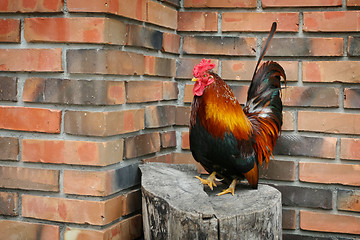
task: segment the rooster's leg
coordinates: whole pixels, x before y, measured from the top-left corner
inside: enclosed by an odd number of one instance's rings
[[[233,180],[228,189],[222,191],[221,193],[217,194],[217,196],[220,196],[225,194],[230,193],[233,195],[234,195],[235,189],[235,187],[237,183],[237,179],[233,179]]]
[[[207,185],[209,186],[211,190],[213,190],[213,186],[217,187],[216,186],[216,185],[214,181],[216,180],[216,172],[213,172],[207,179],[203,179],[197,176],[195,177],[198,178],[200,180],[203,185]]]

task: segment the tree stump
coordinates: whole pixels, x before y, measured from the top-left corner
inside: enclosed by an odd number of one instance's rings
[[[204,187],[194,176],[198,175],[194,165],[178,165],[159,163],[148,163],[140,166],[142,174],[141,186],[142,190],[142,205],[144,236],[145,240],[176,239],[209,239],[242,239],[246,240],[257,239],[281,239],[282,233],[281,224],[282,220],[281,203],[281,195],[279,191],[272,187],[260,183],[257,190],[253,190],[246,184],[238,184],[234,196],[228,194],[221,196],[216,196],[216,194],[229,186],[218,186],[212,192],[208,187]]]

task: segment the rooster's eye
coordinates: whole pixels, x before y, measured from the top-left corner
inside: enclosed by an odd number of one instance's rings
[[[203,77],[207,77],[207,75],[205,73]]]

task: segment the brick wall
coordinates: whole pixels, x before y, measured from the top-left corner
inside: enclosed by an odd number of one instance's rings
[[[360,236],[360,167],[358,162],[360,158],[360,86],[360,34],[360,0],[318,0],[306,1],[262,0],[230,1],[202,0],[161,0],[114,1],[96,0],[0,0],[0,239],[133,239],[141,236],[141,219],[138,163],[156,161],[172,163],[193,163],[188,142],[188,122],[192,92],[191,80],[193,67],[202,57],[211,58],[216,64],[216,71],[230,84],[241,103],[245,103],[247,90],[261,45],[266,38],[272,21],[278,21],[278,31],[265,58],[277,61],[284,67],[288,78],[288,87],[283,93],[284,105],[284,130],[276,148],[275,158],[261,174],[264,182],[274,185],[283,193],[283,219],[284,239],[352,239]]]

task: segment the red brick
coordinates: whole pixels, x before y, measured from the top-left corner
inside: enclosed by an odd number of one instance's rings
[[[284,112],[283,110],[283,124],[281,128],[281,130],[290,131],[294,130],[295,129],[294,126],[295,125],[294,118],[294,113],[292,112],[286,111]]]
[[[0,160],[11,160],[15,161],[18,159],[19,149],[19,142],[18,138],[8,137],[0,137],[0,150],[1,148],[0,155]]]
[[[85,228],[87,229],[82,228],[68,227],[66,228],[64,236],[64,240],[84,240],[84,239],[88,240],[109,239],[119,239],[126,240],[137,239],[142,236],[142,218],[140,214],[133,216],[123,220],[108,227],[103,230],[93,230],[90,228]]]
[[[18,19],[0,19],[0,42],[12,42],[19,43],[20,41],[20,20]]]
[[[193,99],[194,93],[193,95],[193,90],[194,84],[186,84],[185,86],[184,95],[183,102],[186,103],[191,103]]]
[[[61,50],[59,47],[54,49],[0,49],[0,71],[13,71],[36,72],[63,72]]]
[[[26,0],[28,1],[20,0],[2,0],[0,6],[0,12],[19,12],[24,13],[29,12],[27,13],[36,12],[61,12],[63,9],[64,1],[62,0],[41,0],[43,1],[35,0]]]
[[[299,181],[309,182],[331,184],[338,184],[354,186],[360,186],[360,170],[359,165],[347,164],[324,163],[304,162],[299,162]]]
[[[128,52],[124,52],[120,50],[116,49],[100,49],[102,50],[94,49],[76,49],[72,50],[67,50],[67,64],[69,73],[78,73],[101,74],[109,74],[132,75],[144,75],[144,55]]]
[[[126,99],[127,103],[134,103],[147,102],[158,101],[163,99],[163,82],[159,81],[130,81],[126,82],[126,92],[127,94]]]
[[[164,148],[176,147],[176,132],[174,131],[166,131],[168,132],[164,132],[160,133],[161,147]]]
[[[25,139],[22,139],[21,144],[22,148],[21,157],[22,161],[27,162],[35,162],[59,164],[85,165],[90,166],[105,166],[120,162],[122,161],[123,151],[123,140],[121,139],[112,141],[98,142],[82,141],[60,140]]]
[[[282,212],[282,229],[290,229],[295,230],[296,228],[296,211],[291,209],[283,209]]]
[[[344,91],[344,108],[360,108],[360,88],[345,88]]]
[[[249,87],[247,86],[241,86],[237,85],[233,86],[230,85],[230,87],[232,90],[237,100],[240,104],[245,104],[247,100],[247,95]]]
[[[184,36],[183,43],[183,49],[184,53],[189,54],[200,54],[220,55],[243,56],[254,56],[255,54],[254,50],[252,50],[256,48],[256,39],[251,37],[235,37],[205,36]]]
[[[294,87],[290,86],[285,88],[282,92],[282,98],[284,106],[292,106],[313,107],[339,107],[339,89],[331,87]]]
[[[101,43],[125,45],[126,41],[126,25],[118,20],[106,18],[90,17],[57,18],[45,18],[26,18],[24,22],[24,33],[25,39],[29,42],[59,42],[82,43]]]
[[[146,20],[146,5],[147,1],[145,0],[130,1],[116,0],[111,1],[105,0],[68,0],[67,3],[67,7],[70,12],[94,12],[109,13],[126,17],[142,21]]]
[[[152,153],[159,152],[161,143],[160,142],[160,134],[157,132],[152,132],[154,133],[150,133],[138,135],[133,137],[129,137],[125,139],[125,157],[128,159],[140,156],[146,155]]]
[[[360,191],[358,190],[338,190],[337,195],[337,207],[339,210],[352,211],[356,212],[360,212]]]
[[[144,74],[147,75],[161,76],[172,77],[176,75],[176,63],[175,59],[163,58],[156,57],[152,56],[145,56],[145,70]]]
[[[335,214],[320,212],[314,212],[302,210],[300,212],[300,228],[303,230],[327,232],[345,233],[352,234],[360,234],[360,217],[356,216],[349,216],[345,215]]]
[[[162,50],[166,52],[175,53],[179,53],[180,45],[180,36],[176,34],[168,33],[164,32],[163,35],[163,48]]]
[[[348,138],[342,138],[341,141],[340,153],[340,157],[341,159],[354,160],[360,160],[360,139]]]
[[[178,12],[176,10],[166,6],[159,3],[158,2],[148,1],[147,4],[147,22],[169,28],[173,29],[177,29],[177,16]]]
[[[271,28],[271,22],[278,22],[277,32],[297,32],[299,29],[299,13],[289,12],[226,12],[222,14],[222,31],[230,31],[253,32],[269,32]]]
[[[313,111],[298,111],[298,130],[303,131],[322,132],[340,134],[360,134],[360,125],[354,123],[360,122],[360,114],[346,113],[317,112]]]
[[[0,166],[0,187],[5,188],[10,188],[28,190],[51,191],[55,192],[59,192],[59,171],[57,170],[30,168],[16,167]]]
[[[177,61],[176,78],[179,78],[184,79],[182,78],[188,79],[192,79],[193,75],[193,67],[201,62],[201,59],[195,58],[178,58]],[[215,64],[215,66],[213,70],[215,73],[219,73],[218,72],[219,61],[216,59],[211,59],[211,62]]]
[[[154,157],[149,158],[145,158],[141,161],[144,163],[151,162],[155,162],[170,163],[168,164],[172,163],[172,158],[173,154],[171,152],[170,154],[160,155],[158,155]]]
[[[40,240],[44,240],[48,239],[55,240],[60,240],[60,226],[47,224],[35,223],[26,222],[18,221],[4,220],[0,220],[0,239],[6,239],[11,240],[15,239]]]
[[[306,12],[303,14],[304,22],[303,30],[310,32],[355,32],[360,31],[359,21],[360,15],[360,11],[332,11],[330,12]]]
[[[145,128],[144,123],[144,109],[131,109],[129,110],[125,110],[109,112],[98,112],[76,111],[66,111],[64,118],[64,129],[65,133],[78,135],[97,136],[110,136],[132,132],[135,132]]]
[[[43,132],[50,133],[60,133],[61,111],[57,110],[44,109],[38,108],[19,107],[7,106],[0,106],[0,129],[5,129],[23,131]]]
[[[189,126],[190,124],[190,107],[181,106],[177,106],[176,109],[176,117],[175,124],[179,126]]]
[[[222,68],[221,75],[222,79],[227,80],[232,80],[249,81],[252,79],[256,64],[256,61],[248,61],[228,60],[222,60]],[[298,81],[298,62],[292,61],[277,61],[284,69],[287,77],[287,81]]]
[[[23,194],[22,197],[22,216],[24,217],[40,219],[61,222],[68,222],[81,224],[100,225],[106,225],[117,219],[140,209],[141,205],[141,198],[139,190],[133,190],[133,191],[103,201],[87,200],[83,200],[64,198],[38,196]]]
[[[163,84],[163,100],[174,100],[178,99],[179,89],[178,91],[178,86],[177,82],[168,81],[164,81]]]
[[[0,215],[17,216],[18,214],[18,204],[19,194],[14,192],[0,192]],[[0,235],[1,237],[1,232]]]
[[[356,61],[313,61],[309,62],[303,61],[303,70],[302,74],[304,82],[334,82],[355,83],[360,83],[360,62]]]
[[[285,37],[281,38],[276,38],[272,39],[271,44],[267,52],[266,56],[298,56],[296,57],[305,56],[343,56],[343,38],[298,38]],[[265,43],[265,38],[263,38],[263,46]]]
[[[201,164],[194,159],[191,153],[184,153],[174,152],[172,158],[172,163],[177,164],[194,164],[197,168],[198,173],[202,173],[206,174],[207,172],[201,165]]]
[[[218,17],[217,12],[179,12],[178,15],[178,31],[199,31],[203,32],[212,31],[216,32],[218,29]]]
[[[342,1],[340,0],[294,0],[290,1],[286,0],[262,0],[262,6],[263,8],[272,7],[323,7],[330,6],[328,7],[342,6]]]
[[[346,3],[347,6],[350,7],[355,7],[360,6],[360,1],[358,0],[347,0]]]
[[[160,127],[171,126],[175,124],[175,110],[176,112],[175,106],[170,105],[166,105],[158,106],[154,105],[152,106],[146,106],[145,109],[145,127],[148,128],[156,128]]]
[[[181,140],[182,140],[181,144],[181,148],[184,149],[190,149],[189,137],[189,133],[188,131],[186,132],[182,132],[181,135]]]
[[[225,1],[213,0],[205,0],[201,1],[197,0],[184,0],[184,7],[187,8],[254,8],[258,5],[256,0],[229,0]]]

